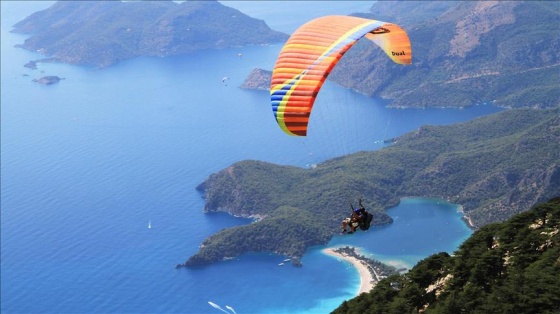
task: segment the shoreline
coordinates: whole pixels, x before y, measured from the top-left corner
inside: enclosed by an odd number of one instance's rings
[[[378,280],[374,279],[374,276],[367,266],[365,265],[359,260],[351,256],[346,255],[335,252],[333,248],[327,248],[322,250],[322,252],[328,255],[336,257],[348,262],[349,262],[358,270],[360,278],[360,286],[355,296],[357,296],[365,292],[369,292],[370,290],[374,288]]]
[[[462,219],[467,225],[471,230],[476,230],[476,229],[472,220],[465,212],[464,210],[464,206],[460,204],[456,204],[459,206],[458,212],[459,212],[463,215],[462,218]]]
[[[399,205],[402,200],[412,198],[419,198],[426,199],[437,200],[439,205],[439,201],[443,201],[449,204],[453,205],[458,206],[457,212],[461,213],[463,215],[462,216],[461,220],[466,224],[468,228],[472,230],[476,230],[477,229],[474,224],[472,218],[467,215],[464,210],[464,205],[457,203],[452,202],[449,198],[450,197],[441,197],[421,196],[406,196],[399,198],[397,205],[385,208],[384,210],[386,211],[390,209]]]

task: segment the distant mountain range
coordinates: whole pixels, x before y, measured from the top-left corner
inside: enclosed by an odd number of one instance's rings
[[[32,14],[14,26],[13,32],[32,34],[20,47],[40,53],[54,60],[72,64],[106,67],[124,60],[140,56],[167,56],[184,54],[206,49],[216,49],[281,42],[286,40],[288,35],[271,30],[264,21],[252,18],[235,9],[223,5],[216,1],[185,1],[181,3],[169,1],[59,1],[49,8]]]
[[[505,107],[523,107],[546,108],[560,105],[560,7],[556,1],[377,1],[372,6],[369,14],[355,14],[367,18],[397,23],[406,30],[412,43],[413,57],[411,66],[403,66],[392,63],[380,49],[366,40],[361,41],[344,56],[329,77],[333,81],[367,95],[391,99],[390,107],[462,107],[485,102]]]
[[[257,161],[242,161],[210,176],[197,188],[204,194],[206,211],[225,211],[241,216],[263,218],[249,225],[222,230],[204,241],[199,252],[187,261],[186,265],[199,265],[254,251],[271,251],[297,258],[302,256],[308,246],[326,243],[340,228],[340,223],[345,214],[349,195],[361,195],[365,205],[374,215],[374,224],[380,224],[392,222],[383,210],[398,204],[401,197],[413,196],[442,198],[463,205],[466,217],[475,229],[487,224],[504,220],[560,193],[560,109],[539,110],[531,109],[517,109],[479,118],[469,122],[448,126],[425,126],[398,138],[394,144],[378,151],[359,153],[325,162],[312,169],[283,166]]]
[[[379,282],[374,289],[342,304],[333,313],[337,314],[348,313],[468,313],[559,313],[560,306],[560,198],[554,198],[510,219],[506,222],[488,225],[477,231],[459,247],[452,257],[446,253],[435,254],[421,261],[407,273],[402,275],[393,275]]]

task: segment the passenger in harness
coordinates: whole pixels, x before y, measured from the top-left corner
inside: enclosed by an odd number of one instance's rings
[[[347,232],[347,227],[351,228],[350,229],[349,234],[350,234],[354,233],[359,226],[360,224],[360,217],[358,213],[354,211],[353,210],[350,216],[351,217],[345,218],[342,222],[342,232],[343,234]]]
[[[350,217],[343,220],[342,223],[342,232],[343,234],[347,232],[347,228],[349,225],[350,229],[349,234],[353,234],[359,226],[360,229],[365,231],[369,229],[373,216],[371,213],[367,212],[365,208],[362,203],[362,199],[359,199],[359,207],[355,209],[351,202],[350,205],[352,211]]]

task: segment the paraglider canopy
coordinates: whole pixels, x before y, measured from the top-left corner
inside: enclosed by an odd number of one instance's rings
[[[372,41],[384,51],[390,59],[399,64],[411,64],[411,45],[407,34],[401,27],[395,24],[380,21],[349,16],[325,16],[313,20],[303,25],[294,32],[283,47],[276,62],[271,80],[271,102],[274,115],[279,126],[289,135],[306,136],[309,119],[315,99],[328,75],[346,51],[352,47],[358,40],[364,36]]]

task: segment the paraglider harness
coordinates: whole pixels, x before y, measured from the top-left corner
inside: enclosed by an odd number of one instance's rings
[[[360,218],[358,222],[359,225],[358,225],[360,229],[364,231],[368,230],[372,221],[373,217],[372,213],[367,212],[365,208],[362,203],[362,199],[359,199],[359,208],[355,209],[351,202],[350,205],[352,212],[353,213],[357,214]]]

